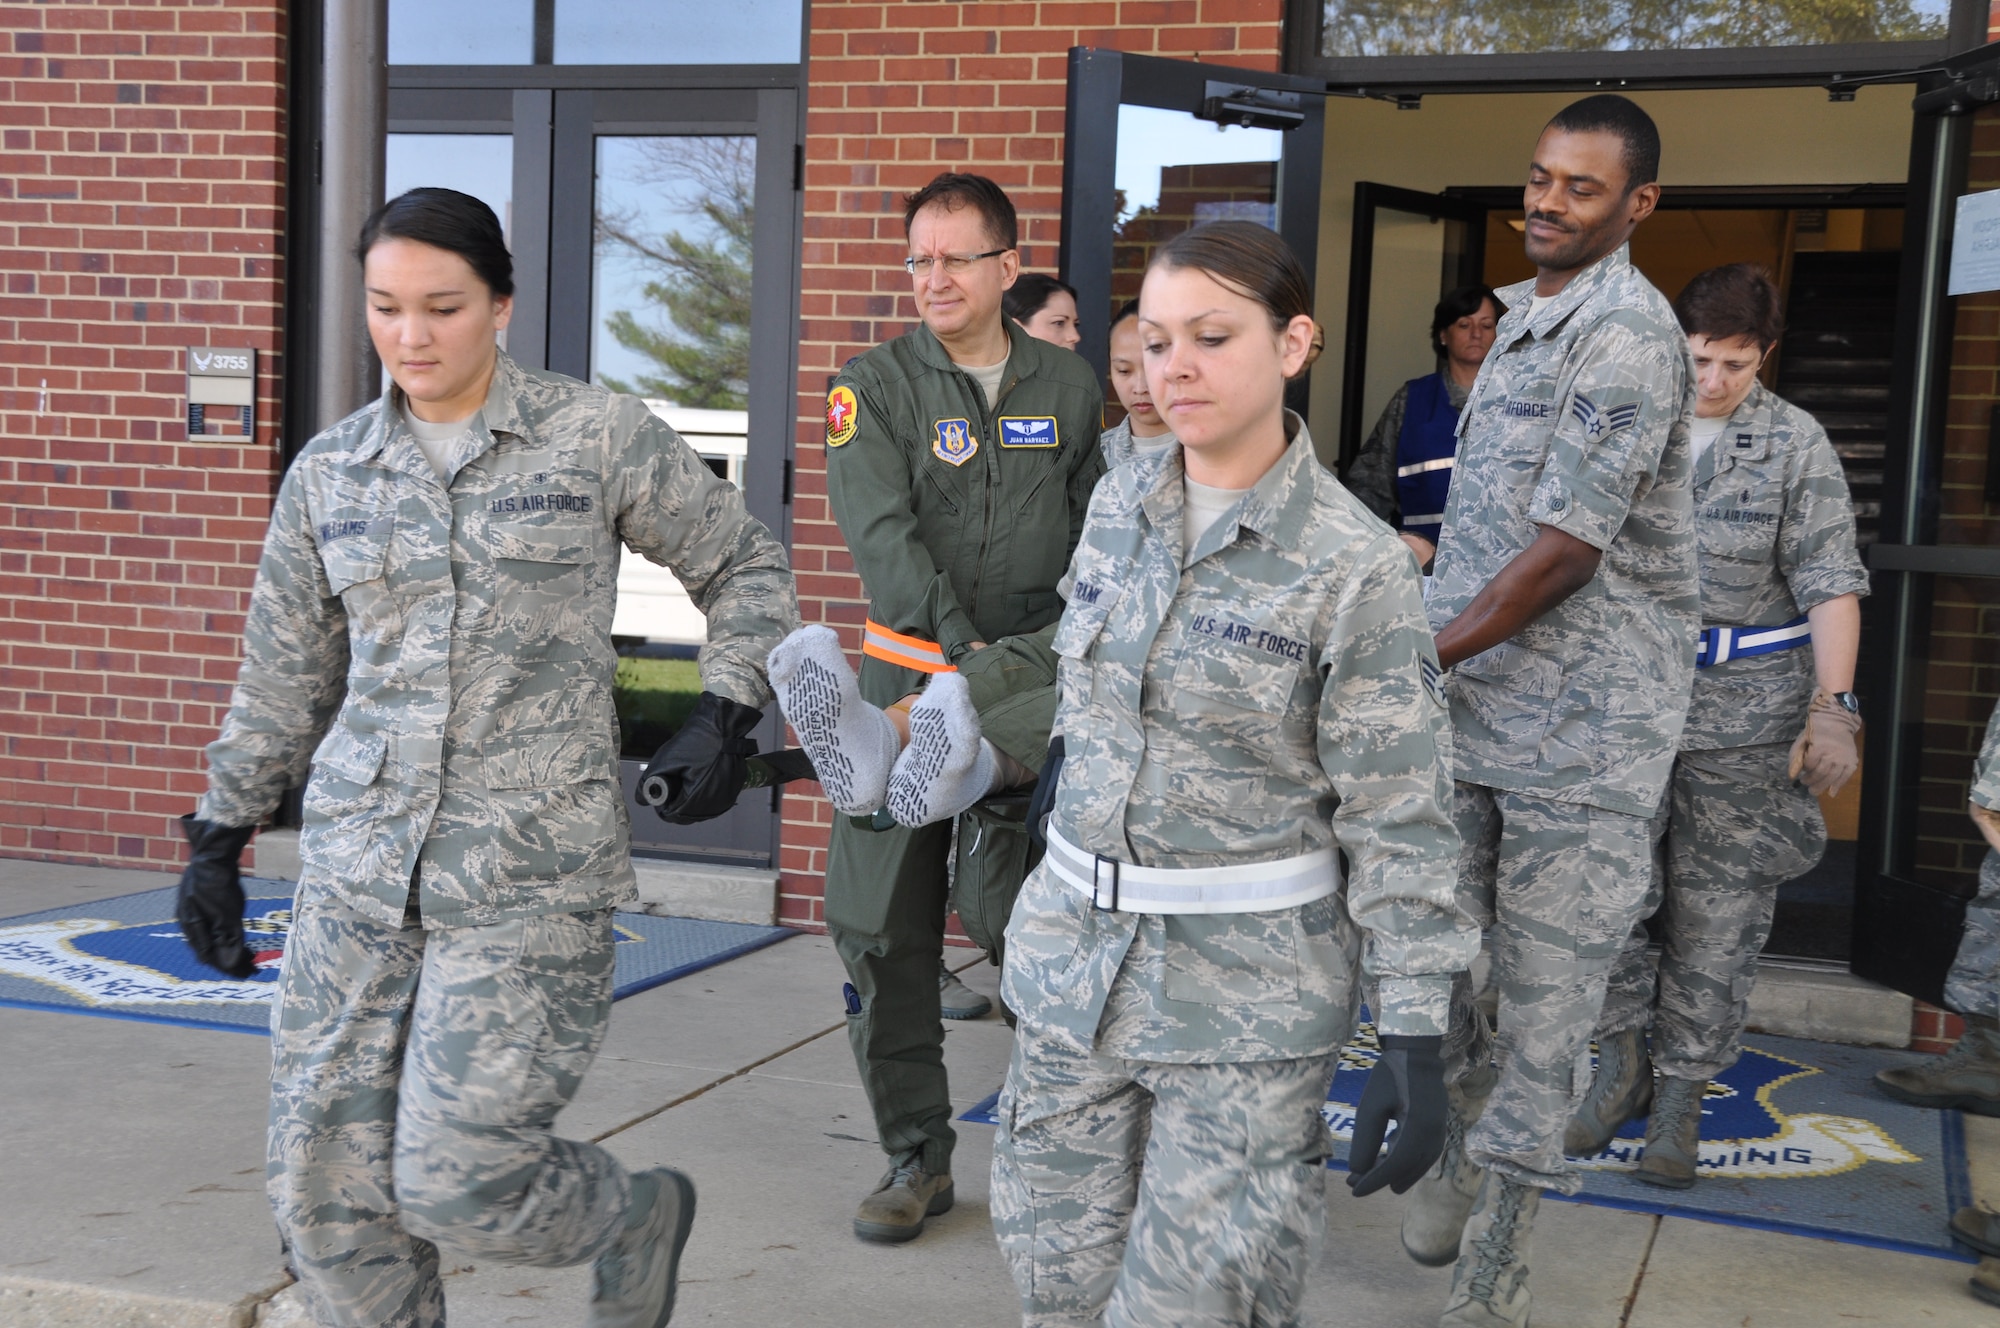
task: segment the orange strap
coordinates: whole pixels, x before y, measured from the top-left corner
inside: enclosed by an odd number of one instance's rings
[[[896,666],[930,674],[957,672],[956,668],[946,658],[939,644],[893,631],[872,620],[866,620],[864,631],[863,654]]]

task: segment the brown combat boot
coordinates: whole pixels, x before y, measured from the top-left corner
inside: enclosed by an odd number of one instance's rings
[[[1679,1079],[1663,1075],[1654,1093],[1643,1156],[1634,1174],[1635,1179],[1667,1188],[1684,1189],[1692,1187],[1697,1179],[1702,1105],[1710,1081]]]
[[[873,1192],[860,1203],[853,1225],[856,1237],[873,1242],[899,1243],[911,1240],[922,1234],[927,1217],[947,1213],[954,1204],[953,1182],[949,1173],[926,1173],[918,1157],[893,1165]]]
[[[1986,1016],[1968,1016],[1966,1031],[1950,1051],[1917,1064],[1878,1071],[1874,1079],[1879,1089],[1892,1098],[1919,1107],[1960,1110],[1987,1116],[2000,1116],[2000,1021]]]
[[[1494,1173],[1487,1173],[1464,1233],[1462,1250],[1454,1270],[1452,1288],[1439,1328],[1528,1328],[1531,1305],[1529,1277],[1530,1237],[1542,1190]]]
[[[1492,1066],[1482,1066],[1448,1088],[1451,1110],[1446,1125],[1446,1143],[1438,1162],[1412,1187],[1401,1225],[1401,1241],[1410,1258],[1425,1266],[1444,1267],[1458,1258],[1462,1234],[1486,1172],[1466,1154],[1466,1134],[1482,1114],[1498,1077]]]
[[[1646,1113],[1653,1097],[1653,1074],[1643,1028],[1599,1036],[1596,1069],[1585,1099],[1566,1129],[1563,1149],[1570,1157],[1591,1158],[1602,1152],[1626,1123]]]

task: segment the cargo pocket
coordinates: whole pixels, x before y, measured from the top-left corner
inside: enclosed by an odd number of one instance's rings
[[[1269,914],[1167,915],[1163,920],[1163,994],[1170,1000],[1202,1005],[1263,1004],[1298,1001],[1298,932],[1293,909],[1283,909]]]
[[[958,817],[953,902],[968,937],[982,948],[996,968],[1003,963],[1005,931],[1024,882],[1038,857],[1028,836],[1025,821],[1025,800],[1015,799],[996,805],[978,804]]]
[[[1536,769],[1564,678],[1560,664],[1550,657],[1505,642],[1459,664],[1453,672],[1455,697],[1469,714],[1463,727],[1488,739],[1479,746],[1480,760],[1497,767],[1524,770]]]
[[[614,870],[623,845],[620,787],[612,775],[612,749],[609,742],[575,733],[520,738],[507,745],[489,747],[485,760],[487,795],[495,829],[494,858],[500,880],[542,882],[573,876],[599,876]]]
[[[365,803],[385,763],[387,742],[383,734],[375,733],[358,733],[336,723],[314,753],[304,805],[306,810],[330,817],[347,814]]]

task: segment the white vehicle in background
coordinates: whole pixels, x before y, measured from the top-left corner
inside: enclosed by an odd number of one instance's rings
[[[660,643],[699,646],[706,641],[705,620],[672,572],[628,551],[621,559],[612,635]],[[688,442],[718,474],[741,488],[747,447],[747,411],[685,408],[648,398],[646,405]]]

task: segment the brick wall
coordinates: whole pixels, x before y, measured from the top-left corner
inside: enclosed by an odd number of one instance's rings
[[[170,823],[203,791],[198,754],[220,724],[239,656],[242,619],[275,483],[285,89],[284,6],[276,0],[51,1],[0,6],[0,530],[0,854],[165,867],[186,853]],[[245,344],[259,349],[258,439],[186,439],[182,347]]]
[[[986,173],[1008,189],[1021,216],[1023,268],[1054,271],[1057,254],[1068,49],[1077,44],[1274,71],[1280,66],[1282,0],[1097,0],[1081,3],[940,3],[816,0],[811,9],[797,474],[793,515],[793,553],[805,619],[835,625],[850,651],[857,651],[866,602],[825,499],[823,433],[826,380],[845,360],[908,329],[915,317],[905,272],[900,198],[945,169]],[[784,801],[781,917],[793,923],[818,923],[831,808],[817,797],[788,794]]]

